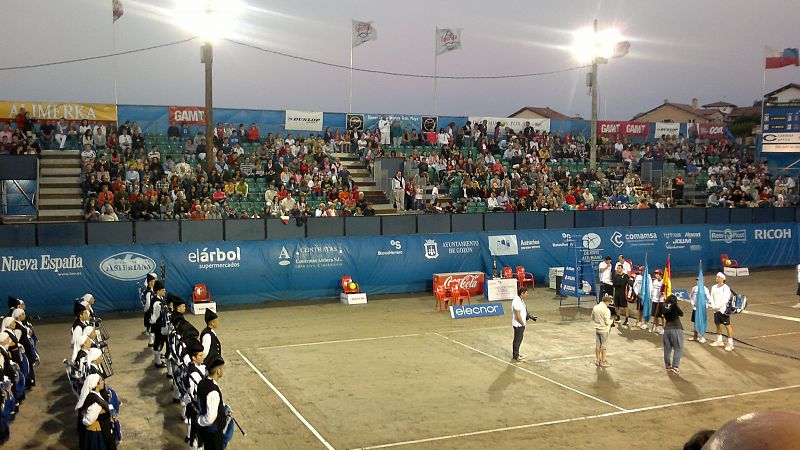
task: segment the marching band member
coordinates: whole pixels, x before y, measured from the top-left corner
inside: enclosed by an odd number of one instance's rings
[[[198,408],[198,415],[197,422],[199,426],[199,436],[204,450],[223,450],[232,433],[230,417],[231,413],[230,407],[224,404],[222,395],[217,382],[222,378],[224,370],[224,360],[217,358],[208,364],[208,376],[201,380],[197,388]]]
[[[78,411],[78,421],[79,449],[84,450],[115,450],[117,446],[117,441],[114,436],[114,424],[116,420],[111,414],[113,407],[103,397],[101,392],[105,386],[103,378],[98,374],[91,374],[85,380],[75,409]]]
[[[206,356],[204,362],[207,367],[214,359],[222,358],[221,345],[216,332],[218,325],[218,315],[211,310],[207,309],[205,312],[204,318],[207,325],[200,334],[200,340],[203,346],[203,351]]]
[[[162,368],[166,366],[162,361],[162,356],[161,352],[164,346],[164,337],[161,332],[162,322],[163,318],[162,309],[166,308],[164,301],[164,296],[166,292],[163,282],[155,281],[154,286],[154,295],[151,299],[149,321],[154,339],[153,340],[153,347],[154,365],[158,368]]]

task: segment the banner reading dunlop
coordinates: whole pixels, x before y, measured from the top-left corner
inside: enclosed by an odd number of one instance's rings
[[[322,131],[323,127],[323,112],[304,111],[292,110],[286,110],[285,121],[285,130]]]
[[[13,119],[20,111],[23,107],[34,118],[38,120],[58,120],[63,118],[68,121],[77,121],[85,119],[92,121],[113,122],[117,122],[117,105],[109,104],[67,103],[30,102],[0,101],[0,119]]]

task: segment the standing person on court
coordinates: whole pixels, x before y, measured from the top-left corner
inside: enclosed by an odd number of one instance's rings
[[[631,264],[627,261],[626,261],[624,256],[625,255],[622,254],[618,255],[618,261],[615,265],[615,270],[617,269],[616,268],[621,266],[623,268],[623,272],[630,275],[632,268]]]
[[[204,450],[223,450],[225,446],[225,436],[230,408],[223,403],[223,398],[217,382],[222,378],[224,370],[224,360],[217,358],[208,364],[208,376],[201,380],[197,388],[198,405],[197,420],[200,441],[203,446]]]
[[[600,284],[600,288],[598,294],[602,302],[602,296],[608,295],[613,297],[614,290],[612,280],[613,266],[611,256],[606,256],[602,262],[598,266]]]
[[[663,271],[657,268],[654,272],[655,278],[652,282],[651,297],[652,301],[651,312],[653,318],[651,332],[658,334],[662,334],[663,330],[659,324],[663,325],[663,312],[661,306],[664,300],[663,285]]]
[[[612,276],[612,283],[614,287],[614,303],[616,315],[614,320],[619,323],[621,311],[624,310],[625,318],[623,325],[628,325],[629,319],[629,313],[626,293],[630,282],[630,277],[622,265],[618,263],[615,268],[615,272]]]
[[[696,284],[692,289],[690,295],[690,299],[692,306],[693,310],[692,311],[691,322],[695,323],[696,319],[697,309],[697,303],[698,287]],[[696,341],[700,343],[705,343],[707,339],[703,336],[700,336],[695,327],[693,327],[693,336],[688,340],[692,341]],[[709,289],[705,286],[703,286],[705,297],[707,302],[710,300],[711,296]],[[697,280],[699,281],[699,277]]]
[[[680,318],[684,314],[678,305],[677,297],[671,294],[667,298],[663,305],[663,310],[665,321],[665,326],[663,338],[664,348],[664,358],[666,370],[676,374],[680,373],[679,369],[683,346],[683,327]]]
[[[395,176],[392,180],[392,189],[395,205],[397,211],[404,211],[405,207],[405,192],[406,182],[403,177],[402,172],[398,170]]]
[[[637,309],[637,321],[636,326],[642,329],[647,329],[647,324],[643,320],[642,290],[645,276],[650,277],[649,274],[644,272],[644,266],[639,266],[633,283],[633,292],[636,299]]]
[[[710,344],[712,346],[719,347],[724,346],[726,351],[733,351],[734,347],[733,328],[730,321],[730,315],[726,314],[728,305],[732,294],[730,288],[726,283],[726,275],[719,271],[716,275],[716,283],[710,290],[709,302],[714,311],[714,322],[716,327],[717,337],[716,341]],[[728,335],[728,344],[724,345],[722,330],[724,324]]]
[[[800,297],[800,264],[798,264],[796,268],[797,274],[798,287],[797,291],[797,295]],[[794,308],[800,308],[800,299],[799,297],[798,303],[792,306]]]
[[[207,367],[214,359],[222,358],[221,345],[216,332],[219,320],[218,315],[207,308],[204,318],[207,325],[200,333],[200,341],[203,347],[203,353],[205,354],[204,363]]]
[[[519,287],[517,291],[518,293],[512,301],[512,324],[513,330],[512,359],[517,362],[521,362],[525,360],[525,357],[519,353],[520,346],[523,340],[526,323],[526,319],[529,317],[524,299],[527,295],[528,289],[525,287]]]
[[[607,359],[607,344],[611,327],[613,323],[609,306],[613,302],[613,298],[609,295],[604,295],[601,302],[594,306],[592,310],[591,317],[593,322],[596,335],[596,365],[600,367],[611,367]]]
[[[158,368],[162,368],[166,366],[162,360],[162,351],[166,341],[161,329],[164,315],[161,311],[166,309],[167,307],[164,301],[166,290],[163,283],[157,280],[154,284],[153,290],[155,295],[151,298],[151,302],[149,314],[149,320],[151,328],[151,332],[154,337],[153,342],[153,347],[154,365]]]

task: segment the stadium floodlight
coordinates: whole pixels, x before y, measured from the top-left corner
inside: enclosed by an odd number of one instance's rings
[[[617,46],[623,39],[619,30],[613,28],[598,31],[597,21],[595,18],[593,27],[580,29],[574,32],[574,42],[571,50],[576,59],[582,63],[591,63],[592,71],[588,84],[591,90],[592,104],[590,147],[590,168],[595,170],[597,158],[597,82],[598,64],[607,62],[609,58],[616,56]]]
[[[175,22],[181,27],[200,37],[207,42],[213,42],[229,36],[235,32],[241,25],[240,16],[246,8],[246,4],[241,0],[175,0],[173,15]]]
[[[241,25],[238,21],[240,15],[247,7],[242,0],[175,0],[173,12],[173,17],[176,23],[181,27],[202,38],[204,42],[201,55],[201,62],[205,67],[205,111],[206,133],[206,167],[209,173],[213,170],[215,163],[213,132],[213,43],[233,34]]]

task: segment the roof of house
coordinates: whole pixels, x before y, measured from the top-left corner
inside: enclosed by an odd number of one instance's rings
[[[760,102],[758,105],[743,107],[736,107],[729,113],[728,117],[735,117],[747,115],[760,115],[761,111]]]
[[[545,118],[554,119],[571,119],[571,117],[556,111],[548,107],[536,107],[526,106],[508,116],[510,117],[514,117],[523,112],[527,110],[532,112]]]
[[[800,84],[795,83],[791,83],[784,86],[766,94],[765,93],[765,97],[770,97],[786,90],[793,88],[800,89]]]
[[[709,119],[709,117],[721,113],[715,109],[693,108],[690,104],[685,104],[669,102],[666,102],[657,106],[645,112],[640,113],[633,117],[634,120],[665,106],[671,106],[697,116],[702,117]]]
[[[715,108],[732,107],[736,108],[736,105],[727,102],[721,101],[716,101],[718,102],[709,103],[711,104],[702,105],[703,108]]]

